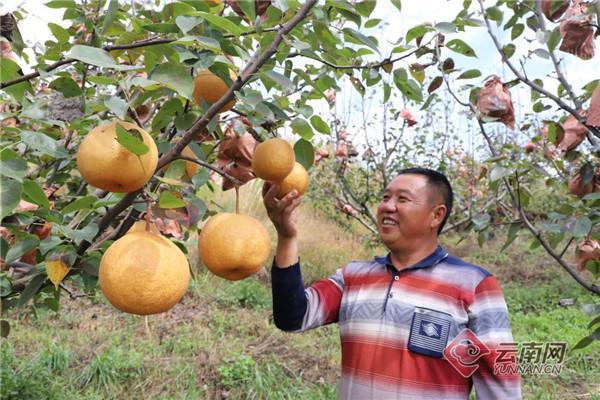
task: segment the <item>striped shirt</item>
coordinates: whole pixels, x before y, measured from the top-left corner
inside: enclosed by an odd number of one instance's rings
[[[316,282],[306,290],[303,286],[299,263],[283,269],[272,266],[273,313],[276,326],[282,330],[299,332],[335,322],[339,323],[342,351],[342,372],[337,397],[346,399],[467,399],[473,386],[478,399],[521,399],[520,378],[518,374],[495,375],[493,367],[499,353],[500,343],[513,342],[506,303],[496,278],[484,269],[448,255],[439,245],[433,254],[416,264],[399,271],[392,265],[390,255],[369,261],[355,261],[338,270],[331,277]],[[471,365],[477,365],[475,372],[467,378],[451,365],[444,352],[452,341],[461,339],[466,327],[489,349],[489,353],[471,361]]]

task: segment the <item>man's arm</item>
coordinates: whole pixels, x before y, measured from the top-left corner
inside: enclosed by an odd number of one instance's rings
[[[494,367],[500,354],[498,350],[501,346],[504,350],[513,346],[508,343],[513,343],[510,322],[507,308],[502,291],[495,277],[491,275],[483,279],[476,288],[472,302],[469,307],[469,322],[468,327],[489,349],[491,353],[479,359],[479,367],[472,377],[477,399],[504,399],[508,400],[521,399],[520,377],[517,370],[510,372],[510,368],[504,368],[500,371],[494,371]],[[513,355],[513,361],[508,363],[513,368],[518,367]]]
[[[295,210],[301,202],[296,190],[279,200],[274,197],[278,190],[277,186],[265,187],[264,201],[268,214],[278,233],[276,254],[271,273],[272,281],[273,311],[275,326],[286,331],[300,331],[337,321],[343,289],[343,279],[340,269],[332,278],[320,280],[305,290],[302,280],[298,255],[296,220]]]

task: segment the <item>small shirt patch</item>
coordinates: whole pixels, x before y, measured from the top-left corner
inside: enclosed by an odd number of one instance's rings
[[[442,358],[447,342],[451,323],[453,318],[450,314],[424,308],[416,307],[413,316],[408,344],[408,349],[417,353],[437,358]]]

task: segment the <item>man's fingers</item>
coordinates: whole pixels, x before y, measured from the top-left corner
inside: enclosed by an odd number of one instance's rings
[[[279,201],[277,204],[277,207],[282,210],[288,207],[295,199],[299,198],[299,196],[296,190],[293,190],[293,191],[289,193],[281,199]]]
[[[265,182],[264,186],[263,187],[263,200],[267,208],[272,208],[276,206],[277,204],[277,200],[275,197],[279,189],[278,185]]]
[[[287,214],[291,214],[301,203],[301,197],[296,197],[283,209],[283,213],[287,215]]]

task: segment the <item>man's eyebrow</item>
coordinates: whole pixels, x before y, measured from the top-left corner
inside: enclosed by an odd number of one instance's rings
[[[406,189],[398,189],[393,193],[398,194],[405,194],[412,195],[412,192]],[[385,189],[384,194],[388,194],[392,191],[389,189]]]

